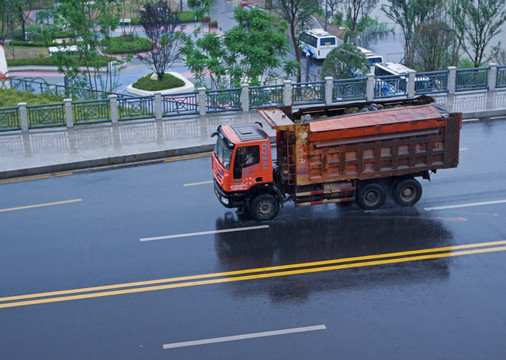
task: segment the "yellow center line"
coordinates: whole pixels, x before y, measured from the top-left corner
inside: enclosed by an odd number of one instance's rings
[[[504,247],[497,247],[481,249],[462,251],[451,253],[443,253],[417,256],[394,259],[381,260],[348,264],[295,270],[271,273],[267,273],[226,278],[221,278],[181,283],[129,289],[77,295],[16,302],[12,303],[0,304],[0,308],[14,307],[57,302],[119,295],[137,293],[170,289],[231,282],[267,278],[293,275],[319,272],[361,267],[415,261],[448,257],[502,251],[506,251],[506,246]]]
[[[204,153],[202,154],[190,155],[177,157],[168,159],[165,159],[164,162],[171,162],[185,160],[194,159],[198,158],[207,157],[211,156],[211,153]]]
[[[423,260],[502,251],[506,251],[506,246],[492,246],[506,244],[506,240],[500,241],[454,246],[365,256],[289,265],[207,274],[146,281],[85,288],[15,296],[0,298],[0,302],[19,300],[26,300],[0,304],[0,308],[6,308],[65,301],[153,291],[203,285],[285,276],[353,268]],[[42,299],[28,300],[25,299],[47,297]],[[88,293],[76,295],[69,294],[88,292]],[[465,250],[474,247],[480,249]],[[163,284],[154,286],[145,285]],[[112,289],[127,288],[120,290]]]
[[[114,289],[149,285],[172,282],[177,282],[218,277],[223,277],[254,273],[276,271],[288,269],[311,267],[348,262],[352,262],[391,257],[395,257],[429,253],[451,251],[471,248],[491,246],[506,245],[506,240],[499,241],[435,248],[398,252],[363,256],[329,260],[314,262],[293,264],[249,269],[226,272],[213,273],[161,279],[126,283],[101,286],[74,289],[22,295],[0,298],[0,302],[40,297],[45,297],[77,293],[107,290]]]
[[[0,184],[4,184],[11,183],[27,181],[45,179],[53,177],[57,177],[68,176],[73,174],[72,172],[68,172],[66,173],[48,174],[44,175],[34,176],[29,177],[19,178],[4,180],[0,180]]]
[[[16,207],[12,208],[0,209],[0,212],[4,212],[20,210],[27,209],[42,207],[58,205],[66,204],[70,203],[79,202],[83,200],[81,199],[71,199],[73,200],[68,200],[55,202],[39,204],[37,204],[25,206]]]

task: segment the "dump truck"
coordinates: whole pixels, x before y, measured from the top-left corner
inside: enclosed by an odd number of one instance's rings
[[[275,161],[271,149],[272,140],[260,123],[246,123],[219,126],[213,136],[218,137],[212,156],[215,195],[226,208],[235,208],[252,218],[262,222],[275,218],[285,202],[293,201],[296,206],[303,206],[332,203],[356,202],[363,210],[375,210],[383,205],[387,197],[391,197],[399,206],[411,206],[417,203],[422,194],[422,186],[416,178],[430,179],[430,175],[440,169],[457,167],[459,160],[459,147],[462,113],[450,113],[431,97],[424,96],[413,99],[395,100],[306,108],[293,112],[291,107],[266,108],[257,110],[266,123],[275,131]]]

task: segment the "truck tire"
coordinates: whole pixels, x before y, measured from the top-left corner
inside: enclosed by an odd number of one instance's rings
[[[396,183],[393,189],[392,193],[392,197],[397,204],[404,207],[411,206],[417,203],[421,197],[422,193],[422,187],[420,183],[415,179],[410,177],[401,180]]]
[[[279,201],[274,195],[270,194],[261,194],[254,198],[250,203],[248,208],[248,212],[251,217],[256,220],[260,221],[264,221],[271,220],[276,217],[279,211],[280,205]]]
[[[377,209],[382,206],[386,198],[386,192],[382,184],[376,183],[367,183],[359,187],[356,200],[358,204],[362,209],[367,210],[372,210]]]

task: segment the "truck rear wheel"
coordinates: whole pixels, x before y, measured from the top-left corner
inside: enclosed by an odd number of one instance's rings
[[[384,188],[381,184],[377,183],[368,183],[361,186],[358,191],[356,200],[358,204],[362,209],[367,210],[372,210],[377,209],[382,206],[386,198],[386,193]]]
[[[422,193],[422,187],[420,183],[412,177],[406,178],[397,182],[393,189],[392,196],[395,202],[400,206],[406,207],[407,206],[411,206],[417,203],[421,197]]]
[[[248,208],[248,212],[251,217],[259,221],[265,221],[270,220],[276,217],[279,211],[280,205],[278,199],[274,196],[270,194],[261,194],[253,199],[250,203]]]

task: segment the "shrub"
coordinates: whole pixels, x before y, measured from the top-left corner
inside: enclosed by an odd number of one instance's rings
[[[162,81],[151,80],[150,78],[152,74],[147,75],[141,78],[132,85],[133,87],[141,90],[152,91],[165,90],[180,87],[185,85],[184,81],[166,72],[163,77]]]
[[[180,22],[185,23],[190,22],[194,22],[195,20],[195,12],[193,11],[184,11],[180,13]]]
[[[110,54],[128,54],[141,52],[148,51],[152,49],[152,45],[151,41],[145,38],[135,38],[129,41],[123,35],[118,37],[113,37],[109,39],[109,43],[107,46],[108,40],[104,38],[101,42],[101,46],[106,46],[103,53]]]
[[[8,59],[6,63],[10,66],[38,65],[57,66],[57,62],[56,57],[45,57],[43,58],[24,58]],[[106,66],[111,61],[115,61],[116,59],[111,57],[105,56],[99,56],[100,60],[100,66]],[[76,55],[71,57],[74,62],[84,67],[84,61],[80,59],[80,57]]]

